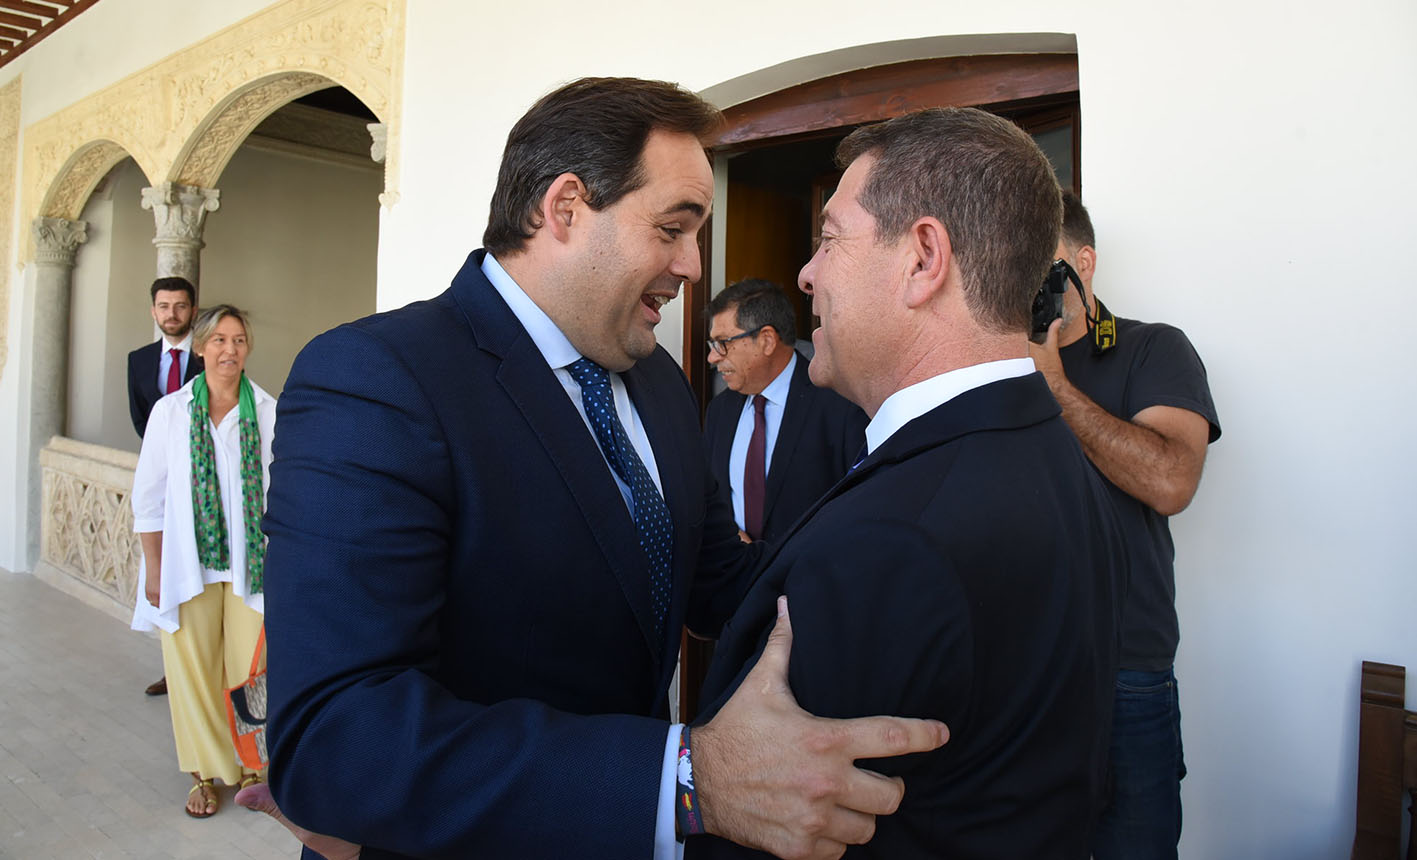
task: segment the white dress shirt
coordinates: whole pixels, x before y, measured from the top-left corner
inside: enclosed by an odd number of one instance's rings
[[[246,568],[246,550],[240,462],[239,406],[231,409],[216,426],[209,423],[222,507],[228,533],[231,570],[214,570],[199,564],[192,502],[190,442],[192,382],[159,400],[153,407],[140,451],[131,498],[135,533],[162,532],[161,574],[159,606],[153,608],[145,595],[146,563],[140,563],[132,629],[149,631],[155,626],[170,633],[179,629],[179,606],[202,592],[209,583],[232,582],[234,591],[253,610],[264,613],[264,594],[250,594]],[[268,487],[277,400],[252,382],[261,444],[263,491]],[[233,578],[232,570],[243,573]]]
[[[965,392],[996,381],[1024,376],[1035,371],[1033,360],[1026,357],[988,362],[962,368],[935,376],[895,392],[884,401],[866,428],[867,455],[873,452],[904,425]]]
[[[173,359],[170,352],[171,349],[178,349],[181,363],[179,370],[179,379],[185,381],[188,368],[191,359],[192,339],[191,329],[181,341],[174,343],[164,335],[162,339],[162,346],[159,356],[157,386],[159,392],[166,394],[166,384],[171,363]]]
[[[585,423],[587,430],[599,445],[584,409],[580,387],[566,367],[583,357],[550,318],[533,302],[490,253],[485,256],[481,270],[532,339]],[[674,804],[678,747],[682,724],[673,724],[669,727],[661,771],[653,860],[675,860],[682,857],[682,845],[675,839]],[[617,414],[633,446],[662,494],[663,487],[650,442],[619,373],[608,372]],[[633,512],[632,496],[629,487],[606,462],[606,468],[614,478],[628,509]]]
[[[747,454],[755,421],[754,398],[750,395],[746,399],[739,417],[729,455],[728,472],[735,521],[740,529],[745,528],[743,480]],[[761,392],[767,402],[764,409],[765,431],[764,480],[771,466],[774,451],[798,358],[794,350],[787,365]]]

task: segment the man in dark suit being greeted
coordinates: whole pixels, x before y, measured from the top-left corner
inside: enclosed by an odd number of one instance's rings
[[[203,357],[193,354],[191,328],[196,311],[195,288],[186,278],[173,276],[154,279],[150,289],[152,318],[162,333],[160,339],[130,352],[128,356],[128,393],[131,419],[135,430],[140,438],[144,437],[149,415],[158,399],[179,389],[204,369]],[[144,691],[149,697],[168,693],[165,676],[150,684]]]
[[[682,728],[667,721],[667,695],[683,626],[714,635],[746,590],[758,550],[741,542],[706,464],[696,405],[684,375],[653,334],[664,305],[701,274],[697,237],[712,205],[713,177],[701,142],[719,123],[718,111],[675,85],[631,79],[582,79],[543,97],[510,131],[483,241],[441,296],[333,329],[312,341],[296,359],[280,401],[265,532],[272,792],[296,824],[364,846],[362,858],[423,857],[670,859],[675,855],[675,781]],[[875,817],[895,809],[903,783],[856,768],[853,761],[933,749],[946,738],[939,723],[886,717],[846,722],[819,719],[798,709],[786,687],[784,647],[756,668],[758,680],[722,706],[702,747],[718,796],[697,821],[721,836],[786,856],[831,857],[871,836]]]
[[[878,820],[875,838],[845,856],[884,858],[1088,858],[1090,830],[1102,798],[1124,576],[1122,545],[1113,504],[1028,353],[1032,300],[1052,259],[1060,224],[1060,193],[1048,161],[1025,132],[1003,119],[974,109],[934,109],[858,129],[837,150],[845,174],[825,209],[819,248],[799,276],[822,324],[813,334],[812,381],[835,389],[870,414],[867,456],[770,549],[765,569],[723,631],[703,689],[705,725],[690,728],[694,791],[706,811],[716,808],[715,776],[697,770],[718,751],[698,745],[717,738],[715,702],[756,682],[743,674],[778,635],[780,594],[791,606],[790,688],[804,708],[837,718],[879,712],[942,719],[952,728],[950,744],[930,753],[871,763],[883,773],[904,776],[909,787],[898,813]],[[690,858],[731,858],[755,853],[710,836],[692,836],[685,848]]]
[[[730,488],[735,520],[749,538],[771,540],[791,526],[806,509],[848,471],[864,444],[865,413],[831,390],[814,386],[808,375],[807,360],[795,351],[796,331],[793,306],[779,286],[765,280],[750,279],[733,284],[713,298],[707,310],[709,324],[708,359],[728,386],[708,406],[704,428],[711,468],[719,484]]]

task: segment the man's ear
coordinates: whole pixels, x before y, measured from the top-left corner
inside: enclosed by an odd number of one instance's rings
[[[953,262],[950,239],[943,225],[938,219],[929,216],[918,219],[908,230],[905,243],[907,262],[905,301],[908,308],[916,308],[928,302],[942,290],[948,278]]]
[[[782,342],[775,328],[769,325],[764,327],[759,331],[758,338],[760,342],[761,349],[764,355],[771,355]]]
[[[1097,257],[1095,249],[1089,245],[1082,245],[1075,254],[1078,275],[1085,282],[1090,282],[1095,273]]]
[[[543,196],[539,212],[541,222],[539,226],[547,229],[556,241],[564,243],[569,240],[571,226],[575,223],[586,200],[586,188],[577,175],[572,173],[563,173],[555,178]]]

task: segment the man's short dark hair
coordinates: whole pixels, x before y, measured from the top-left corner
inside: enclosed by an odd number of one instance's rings
[[[196,306],[195,287],[185,278],[177,276],[155,278],[150,289],[152,301],[155,305],[157,293],[161,291],[183,291],[187,293],[189,303]]]
[[[1070,190],[1064,190],[1062,194],[1063,212],[1061,232],[1063,241],[1073,249],[1085,246],[1095,247],[1095,234],[1089,213],[1078,196]]]
[[[944,225],[963,278],[966,303],[979,324],[998,332],[1026,332],[1030,328],[1032,299],[1043,280],[1056,248],[1061,217],[1060,189],[1049,162],[1028,134],[1007,120],[974,108],[939,108],[920,111],[854,131],[838,147],[837,162],[844,169],[862,155],[876,158],[858,201],[875,219],[878,242],[896,241],[919,218],[932,215]]]
[[[509,133],[482,243],[493,255],[518,252],[541,224],[539,210],[542,199],[557,175],[573,172],[587,188],[587,204],[599,212],[645,184],[641,156],[650,133],[655,130],[692,135],[702,140],[719,127],[722,115],[704,100],[672,83],[626,78],[581,78],[541,98],[514,126]]]
[[[796,342],[795,321],[795,310],[781,286],[763,279],[746,279],[729,286],[712,299],[706,309],[705,318],[711,322],[712,318],[729,309],[736,309],[735,320],[737,326],[745,332],[771,326],[785,345],[792,346]]]

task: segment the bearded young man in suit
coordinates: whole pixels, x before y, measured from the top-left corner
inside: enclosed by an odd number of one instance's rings
[[[884,773],[904,776],[910,787],[897,814],[879,820],[874,840],[846,851],[850,858],[1085,858],[1102,793],[1124,568],[1121,539],[1112,503],[1027,352],[1032,304],[1058,241],[1060,193],[1047,159],[1025,133],[1007,121],[975,109],[936,109],[857,130],[837,150],[845,174],[825,209],[820,246],[799,277],[822,324],[813,334],[812,381],[835,389],[870,414],[867,457],[778,543],[740,609],[723,629],[702,693],[708,703],[744,688],[743,673],[770,640],[780,594],[790,600],[793,641],[788,682],[800,703],[814,713],[841,717],[880,711],[941,719],[951,725],[951,742],[937,751],[871,764]],[[713,732],[714,703],[690,734],[697,796],[712,811],[718,790],[713,773],[696,773],[718,750],[697,748]],[[738,858],[755,853],[707,836],[689,838],[686,857]]]
[[[680,728],[663,719],[682,626],[712,634],[742,596],[755,552],[742,544],[707,472],[694,400],[681,369],[654,340],[661,307],[701,273],[696,235],[709,214],[714,180],[700,142],[719,122],[716,110],[674,85],[628,79],[582,79],[545,96],[510,132],[483,242],[444,294],[319,335],[297,358],[281,396],[266,518],[271,772],[274,799],[296,824],[362,845],[362,857],[669,858],[675,855],[674,780]],[[849,723],[821,720],[797,709],[781,677],[786,658],[779,649],[758,666],[759,682],[727,701],[705,741],[717,793],[712,832],[788,856],[831,857],[871,836],[874,819],[899,803],[902,783],[854,768],[854,760],[932,749],[945,740],[939,723],[882,717]]]
[[[128,391],[130,414],[134,428],[140,439],[144,436],[149,415],[158,399],[177,390],[205,369],[203,359],[192,351],[191,327],[196,313],[195,287],[185,278],[174,276],[155,279],[150,288],[152,318],[162,333],[158,340],[130,352],[128,356]],[[146,687],[144,693],[149,696],[164,695],[168,692],[165,675]]]
[[[766,280],[750,279],[735,283],[713,298],[706,311],[709,325],[709,361],[728,387],[709,402],[704,427],[711,470],[720,487],[729,487],[736,524],[750,540],[773,540],[794,523],[806,509],[850,469],[864,444],[865,413],[831,390],[814,386],[808,376],[807,359],[796,352],[795,313],[783,289]]]
[[[204,369],[202,357],[193,354],[191,347],[191,325],[196,313],[195,287],[184,278],[175,276],[155,279],[150,289],[152,318],[163,334],[159,339],[130,352],[128,356],[128,387],[130,414],[134,428],[140,438],[144,436],[148,417],[157,400],[184,385]]]

